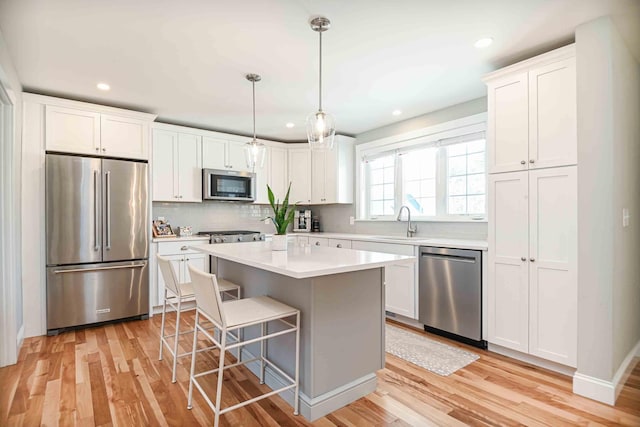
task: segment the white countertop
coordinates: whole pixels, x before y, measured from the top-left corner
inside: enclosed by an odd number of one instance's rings
[[[340,249],[328,247],[300,246],[290,243],[287,251],[271,251],[271,242],[249,242],[240,244],[235,243],[200,245],[190,248],[216,257],[295,278],[299,279],[377,268],[395,264],[412,263],[416,262],[416,257],[347,249]]]
[[[326,232],[315,232],[301,233],[289,233],[290,236],[307,236],[310,238],[323,238],[336,239],[355,240],[386,243],[404,244],[416,246],[425,246],[480,250],[487,250],[488,246],[487,241],[481,240],[475,240],[447,238],[412,237],[375,235],[357,234],[336,233]]]

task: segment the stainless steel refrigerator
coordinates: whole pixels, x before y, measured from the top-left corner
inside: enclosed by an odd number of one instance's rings
[[[46,262],[47,328],[48,334],[55,334],[61,329],[100,322],[149,315],[148,247],[149,243],[148,204],[148,183],[147,164],[143,162],[53,154],[46,154]]]

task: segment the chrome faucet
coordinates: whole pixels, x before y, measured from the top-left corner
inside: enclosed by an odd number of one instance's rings
[[[400,209],[397,217],[397,221],[401,221],[401,217],[403,209],[406,209],[408,217],[407,218],[407,237],[412,237],[417,231],[417,225],[411,226],[411,215],[409,207],[406,206],[406,205],[402,205]]]

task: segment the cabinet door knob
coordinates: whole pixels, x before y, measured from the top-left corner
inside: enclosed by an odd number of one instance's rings
[[[527,164],[526,163],[525,159],[524,161],[523,159],[520,163],[523,165]]]
[[[316,246],[320,246],[320,242],[318,241],[316,242],[315,243]]]
[[[185,251],[188,250],[188,246],[183,246],[182,245],[181,250]]]
[[[181,196],[180,194],[179,198],[183,198],[182,194]]]
[[[102,151],[105,152],[106,152],[106,148],[102,148]]]
[[[532,165],[533,163],[534,165],[535,161],[534,159],[530,159],[529,161]]]
[[[342,244],[337,244],[336,248],[337,247],[338,248],[342,248]]]
[[[535,258],[530,258],[530,262],[535,262]]]
[[[95,147],[95,150],[98,151],[99,151],[99,147]]]
[[[521,257],[521,261],[524,261],[522,262],[526,261],[526,257]]]

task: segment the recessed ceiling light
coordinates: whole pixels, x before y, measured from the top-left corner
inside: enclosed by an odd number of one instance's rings
[[[493,41],[493,39],[489,37],[485,37],[487,38],[482,38],[478,40],[474,43],[474,46],[477,48],[485,48],[491,45]]]
[[[97,84],[97,87],[99,90],[106,91],[110,90],[110,85],[106,83],[102,83],[102,82]]]
[[[392,115],[397,116],[401,115],[402,113],[402,111],[400,110],[394,110],[392,113]]]
[[[291,128],[295,127],[295,124],[291,122],[287,123],[286,122],[286,126],[287,128]]]

